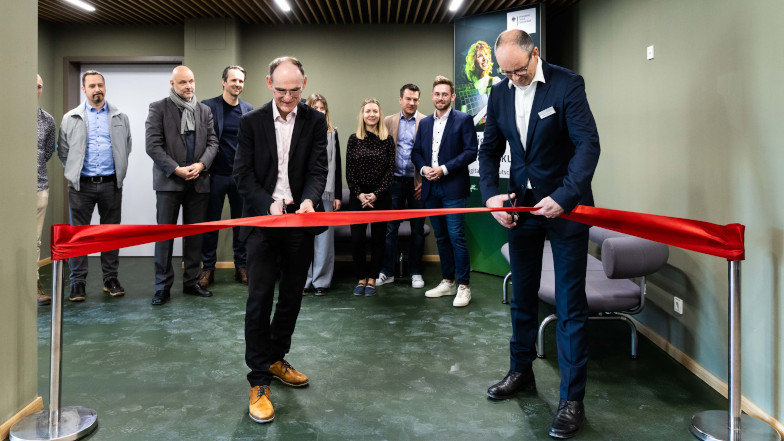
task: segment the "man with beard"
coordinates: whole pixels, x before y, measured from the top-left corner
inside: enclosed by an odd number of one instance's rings
[[[232,220],[242,217],[243,202],[232,176],[237,143],[240,117],[254,109],[251,105],[238,97],[243,91],[246,73],[243,67],[235,65],[226,67],[222,74],[223,93],[219,96],[203,101],[212,111],[214,128],[219,144],[219,150],[209,170],[210,182],[210,193],[206,221],[217,221],[221,219],[225,199],[228,196]],[[203,234],[202,259],[202,273],[198,284],[206,289],[213,282],[217,256],[218,231]],[[245,245],[239,238],[239,227],[233,227],[233,245],[235,272],[235,281],[247,284],[246,259]]]
[[[192,71],[185,66],[178,66],[173,70],[170,82],[171,88],[168,97],[150,104],[146,127],[146,152],[153,160],[153,188],[156,192],[157,224],[176,224],[181,206],[183,224],[204,222],[210,189],[209,177],[205,170],[210,166],[218,151],[218,141],[214,131],[212,112],[206,105],[199,103],[195,95],[195,79]],[[183,293],[201,297],[211,297],[213,293],[198,284],[202,240],[201,235],[183,237]],[[170,299],[170,290],[174,280],[172,261],[173,239],[155,243],[155,293],[151,301],[152,305],[162,305]]]
[[[473,122],[470,115],[451,108],[451,103],[455,98],[454,83],[446,77],[437,76],[433,84],[432,100],[436,110],[434,114],[422,119],[416,134],[412,157],[416,169],[423,177],[421,196],[428,208],[465,208],[470,186],[468,167],[476,158],[478,143]],[[470,271],[470,258],[464,230],[464,214],[452,214],[444,216],[434,216],[430,218],[439,253],[443,280],[434,288],[427,291],[424,296],[431,298],[456,295],[452,306],[459,307],[467,306],[472,298],[469,285]]]
[[[128,117],[105,99],[106,90],[104,76],[96,70],[87,70],[82,77],[82,88],[86,101],[64,115],[60,126],[58,155],[65,168],[64,175],[68,182],[68,193],[71,225],[86,225],[90,223],[94,209],[97,204],[101,224],[119,224],[121,220],[122,196],[122,184],[126,175],[131,147],[131,135]],[[118,281],[119,249],[101,253],[101,264],[103,275],[103,290],[114,297],[123,296],[125,291]],[[69,259],[71,290],[69,301],[83,302],[86,297],[85,287],[88,270],[87,255]]]

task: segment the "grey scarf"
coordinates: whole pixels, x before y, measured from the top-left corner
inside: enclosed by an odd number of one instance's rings
[[[195,109],[198,101],[194,93],[189,102],[184,101],[171,87],[169,97],[182,113],[180,133],[184,134],[189,131],[195,131],[195,127],[196,123],[195,118]]]

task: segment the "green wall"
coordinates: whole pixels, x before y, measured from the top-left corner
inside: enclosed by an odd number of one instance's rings
[[[308,75],[307,94],[318,92],[324,94],[329,101],[333,124],[338,125],[343,156],[348,137],[356,128],[359,105],[364,98],[373,96],[380,100],[385,114],[399,111],[398,97],[400,85],[413,81],[423,89],[421,111],[432,114],[433,108],[429,95],[433,78],[439,74],[452,76],[452,29],[451,25],[327,26],[242,26],[231,19],[187,20],[183,26],[96,26],[58,25],[42,21],[39,45],[39,68],[44,70],[45,91],[41,104],[53,114],[59,126],[63,113],[63,57],[132,56],[183,56],[187,65],[195,72],[198,99],[206,99],[221,94],[220,74],[226,65],[240,63],[249,72],[243,98],[257,107],[272,99],[264,81],[270,60],[281,55],[294,55],[302,60]],[[52,190],[46,228],[52,223],[67,222],[66,190],[59,161],[55,157],[49,164]],[[217,259],[222,262],[233,262],[230,231],[221,231]],[[425,255],[438,255],[432,234],[426,242]],[[229,218],[229,209],[226,203],[223,218]]]
[[[779,19],[784,15],[784,2],[773,0],[751,2],[694,0],[686,2],[667,0],[593,0],[581,2],[548,25],[548,59],[576,70],[585,77],[588,96],[597,121],[602,145],[602,154],[594,181],[596,206],[703,220],[721,224],[738,222],[746,225],[746,259],[742,267],[743,395],[777,419],[784,419],[784,366],[781,362],[784,331],[781,276],[784,243],[781,165],[784,161],[782,111],[784,91],[779,82],[784,73],[783,32]],[[715,375],[727,382],[727,263],[721,259],[671,248],[670,266],[651,279],[647,308],[639,317],[642,322]],[[673,295],[684,299],[684,315],[673,314]],[[647,45],[655,45],[655,59],[647,61],[645,55]]]
[[[0,300],[0,334],[2,338],[0,362],[0,422],[4,422],[37,398],[37,317],[36,294],[36,196],[37,102],[35,89],[37,36],[37,2],[22,2],[4,10],[0,18],[0,53],[3,61],[0,65],[0,100],[6,104],[0,111],[0,118],[3,122],[3,135],[0,139],[0,147],[6,167],[0,177],[0,184],[4,188],[0,221],[5,234],[0,235],[0,280],[4,281]]]

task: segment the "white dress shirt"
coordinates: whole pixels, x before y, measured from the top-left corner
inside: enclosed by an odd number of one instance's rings
[[[537,57],[537,69],[531,83],[527,86],[522,87],[515,85],[510,79],[507,84],[509,88],[515,87],[515,118],[518,132],[524,151],[527,147],[526,145],[527,139],[528,127],[534,99],[538,83],[545,83],[545,79],[543,74],[541,58]],[[529,180],[526,188],[532,188]]]
[[[451,106],[441,117],[437,117],[434,112],[434,122],[432,143],[432,147],[431,168],[439,168],[438,154],[439,156],[440,146],[447,122],[447,120],[452,110]],[[448,175],[448,171],[445,165],[440,165],[444,175]]]
[[[278,160],[278,171],[276,184],[272,196],[274,200],[282,200],[285,204],[293,200],[289,180],[288,172],[289,156],[291,140],[296,118],[296,108],[283,119],[274,101],[272,106],[276,139]]]

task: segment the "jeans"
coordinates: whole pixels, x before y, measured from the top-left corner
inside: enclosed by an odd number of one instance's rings
[[[431,216],[430,220],[437,243],[441,263],[442,277],[448,280],[454,280],[456,275],[458,284],[468,285],[470,280],[470,258],[464,228],[464,214],[452,214],[443,216]],[[438,208],[466,208],[466,198],[450,199],[445,198],[440,182],[431,182],[428,198],[425,202],[427,209]]]
[[[228,195],[231,219],[242,218],[243,201],[232,176],[212,174],[210,178],[210,190],[206,222],[221,220],[224,202]],[[219,235],[218,231],[203,233],[202,256],[203,270],[214,270],[217,258],[217,247]],[[235,268],[246,268],[246,251],[244,242],[239,237],[239,227],[232,227],[234,262]]]
[[[412,209],[421,209],[425,207],[424,201],[414,198],[414,178],[394,177],[390,187],[391,209],[396,210],[405,208]],[[411,230],[410,246],[408,255],[409,273],[413,275],[422,275],[422,258],[424,246],[424,229],[425,217],[409,219]],[[395,263],[399,254],[398,237],[398,232],[401,221],[397,220],[387,222],[385,257],[381,272],[389,276],[395,275]]]

